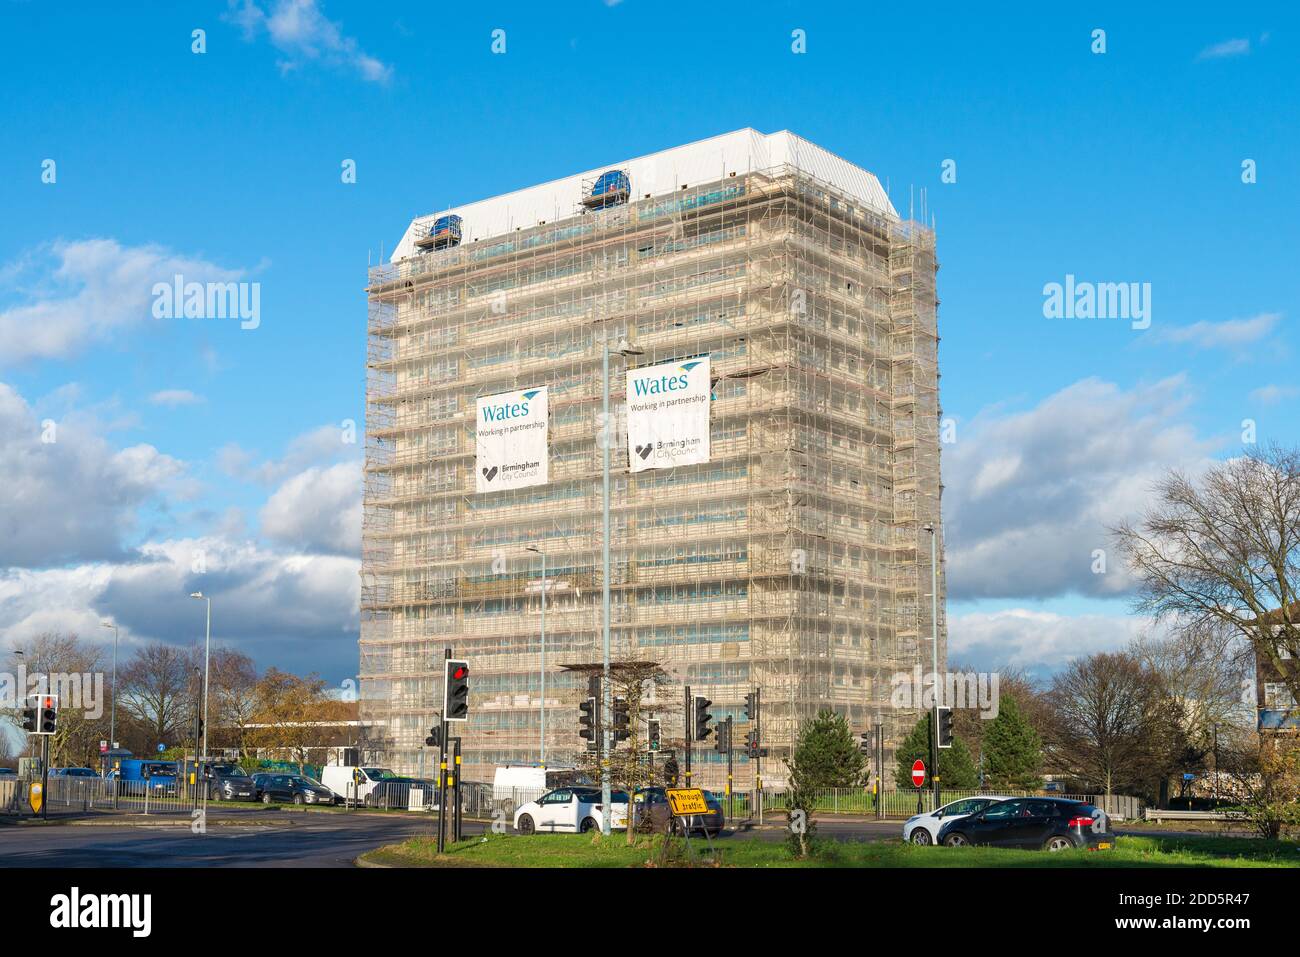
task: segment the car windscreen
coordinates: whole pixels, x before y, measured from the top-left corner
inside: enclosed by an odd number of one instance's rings
[[[223,777],[230,777],[245,778],[249,777],[246,771],[241,767],[233,765],[222,765],[213,767],[213,772],[217,775]]]
[[[385,780],[399,777],[392,770],[384,768],[363,768],[364,773],[372,780]]]

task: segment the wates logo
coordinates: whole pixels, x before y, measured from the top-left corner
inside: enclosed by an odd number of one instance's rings
[[[699,365],[700,361],[691,361],[679,366],[679,375],[662,375],[655,379],[639,379],[634,382],[634,391],[637,396],[651,396],[686,389],[689,384],[689,372]]]
[[[521,394],[524,401],[520,402],[484,406],[483,411],[485,420],[489,422],[498,422],[527,416],[529,412],[529,402],[539,394],[540,390],[532,390]]]

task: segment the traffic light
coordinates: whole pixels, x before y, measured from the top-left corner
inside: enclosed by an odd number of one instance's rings
[[[710,699],[697,695],[694,699],[694,718],[695,740],[705,741],[713,731],[708,724],[714,719],[708,710],[712,703]]]
[[[46,694],[32,697],[36,706],[34,710],[35,718],[35,728],[31,733],[42,735],[54,735],[57,730],[58,704],[58,696]]]
[[[613,741],[616,745],[620,741],[625,740],[630,736],[628,703],[626,699],[616,697],[612,702],[612,712]]]
[[[441,747],[441,724],[432,727],[428,735],[425,740],[426,747]]]
[[[446,721],[468,721],[469,674],[468,663],[463,660],[448,659],[445,663],[443,716]]]
[[[860,752],[864,754],[872,754],[874,749],[873,731],[866,731],[861,733],[861,741],[859,747]]]
[[[750,731],[747,736],[746,745],[746,753],[750,759],[761,757],[759,733],[756,731]]]
[[[663,772],[666,783],[670,786],[674,786],[678,783],[679,771],[679,766],[674,756],[670,757],[664,764]]]
[[[953,716],[951,708],[938,708],[938,748],[951,748],[953,741]]]
[[[731,746],[731,722],[729,718],[728,720],[720,723],[717,728],[717,734],[715,744],[715,748],[718,752],[725,753],[729,751]]]
[[[23,709],[22,724],[22,731],[30,733],[37,733],[39,724],[38,708],[34,705]]]
[[[744,714],[747,719],[752,721],[756,718],[758,709],[758,696],[757,692],[752,692],[747,694],[745,699]]]
[[[579,720],[580,729],[579,736],[588,742],[586,747],[588,751],[599,750],[600,708],[600,676],[591,675],[588,682],[588,698],[579,704],[580,713]]]
[[[660,738],[660,721],[651,719],[648,723],[648,749],[653,752],[660,750],[661,743]]]

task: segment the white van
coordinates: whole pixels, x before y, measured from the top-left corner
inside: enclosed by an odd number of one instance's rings
[[[530,801],[536,800],[547,792],[556,788],[585,783],[586,776],[572,767],[546,767],[530,765],[508,765],[496,768],[493,785],[493,802],[511,814],[518,807]]]
[[[322,769],[321,783],[335,793],[344,804],[364,803],[366,797],[382,779],[397,776],[389,769],[378,767],[366,767],[335,765],[327,765]]]

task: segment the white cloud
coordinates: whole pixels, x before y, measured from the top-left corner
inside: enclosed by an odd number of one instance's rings
[[[229,18],[243,28],[246,37],[251,38],[265,30],[273,45],[286,56],[278,63],[282,72],[287,73],[297,69],[309,61],[349,65],[369,82],[386,83],[392,78],[393,68],[361,50],[356,40],[343,34],[339,24],[326,18],[315,0],[276,0],[261,6],[253,0],[230,0],[231,13]]]
[[[983,670],[1022,669],[1032,673],[1056,670],[1073,660],[1098,652],[1120,650],[1153,626],[1147,618],[1098,614],[1065,615],[1021,608],[1010,608],[991,612],[975,612],[953,617],[949,623],[948,661]]]
[[[359,561],[353,558],[276,551],[250,542],[208,537],[147,543],[132,559],[114,563],[100,562],[40,571],[14,569],[0,574],[0,638],[7,644],[49,630],[74,631],[92,640],[112,635],[98,624],[106,616],[120,623],[125,655],[132,643],[159,640],[187,646],[203,638],[203,605],[187,597],[196,590],[212,596],[213,644],[234,646],[263,663],[298,671],[345,675],[355,673],[357,630],[359,626]]]
[[[1252,391],[1249,395],[1251,400],[1263,405],[1274,405],[1286,399],[1293,398],[1300,394],[1300,388],[1288,385],[1267,384]]]
[[[151,320],[152,287],[158,282],[171,282],[178,273],[191,282],[231,281],[240,277],[240,272],[223,269],[203,260],[185,257],[157,245],[126,247],[111,239],[93,239],[73,242],[56,242],[29,252],[0,271],[0,296],[21,301],[0,311],[0,365],[15,364],[30,359],[65,359],[120,331]]]
[[[1246,319],[1233,319],[1220,322],[1200,321],[1187,326],[1168,328],[1158,334],[1159,340],[1182,344],[1187,344],[1200,349],[1224,349],[1239,351],[1267,337],[1282,319],[1281,313],[1262,313]]]
[[[262,484],[271,484],[283,481],[309,467],[338,459],[360,457],[357,442],[344,439],[355,439],[355,430],[346,431],[339,425],[323,425],[291,439],[282,458],[257,461],[254,455],[235,443],[227,444],[217,452],[217,466],[230,477]]]
[[[1217,43],[1207,47],[1200,51],[1197,60],[1220,59],[1250,54],[1250,39],[1242,38],[1236,38]]]
[[[173,407],[201,403],[204,398],[189,390],[177,389],[163,390],[153,393],[149,398],[150,404],[161,405]]]
[[[309,550],[356,556],[360,554],[362,506],[362,472],[360,462],[350,461],[325,468],[313,467],[287,480],[270,497],[260,513],[261,530],[269,539]]]
[[[0,568],[12,566],[39,567],[67,562],[120,558],[124,553],[124,537],[134,529],[141,508],[164,500],[166,491],[183,488],[184,464],[144,443],[115,451],[81,419],[71,415],[60,421],[40,421],[25,400],[11,387],[0,382],[0,488]]]
[[[1182,376],[1126,391],[1095,378],[1083,380],[1058,392],[1027,412],[980,414],[967,426],[956,445],[943,454],[948,594],[955,600],[974,597],[1045,597],[1074,593],[1113,597],[1126,592],[1131,585],[1117,555],[1113,554],[1107,529],[1142,510],[1152,487],[1170,467],[1181,466],[1196,472],[1205,465],[1214,446],[1177,421],[1190,399]],[[1106,549],[1106,574],[1093,574],[1094,549]]]

